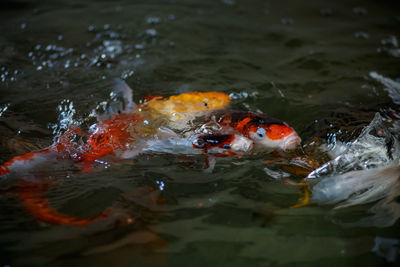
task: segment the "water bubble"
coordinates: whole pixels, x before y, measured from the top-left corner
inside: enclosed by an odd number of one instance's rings
[[[2,116],[5,111],[9,108],[10,104],[8,103],[2,106],[0,104],[0,118]]]
[[[368,39],[369,38],[369,34],[368,34],[364,32],[355,32],[354,35],[356,38]]]
[[[293,22],[293,19],[289,18],[282,18],[281,21],[282,24],[285,25],[289,25],[293,24],[294,20]]]
[[[176,18],[177,17],[173,14],[169,14],[168,17],[169,20],[175,20]]]
[[[397,38],[393,35],[391,35],[386,39],[381,40],[381,44],[384,45],[396,47],[398,47],[398,43]]]
[[[399,44],[397,38],[393,35],[391,35],[386,39],[381,40],[381,44],[385,47],[381,48],[378,48],[377,51],[378,53],[382,52],[386,52],[391,55],[396,57],[400,57],[400,49],[398,49]]]
[[[156,24],[160,23],[161,19],[160,21],[160,18],[156,17],[148,17],[147,19],[147,23],[150,24]]]
[[[22,23],[21,26],[22,31],[23,30],[26,29],[27,25],[26,23]]]
[[[156,36],[157,35],[157,31],[154,29],[149,29],[145,31],[146,34],[150,36]]]
[[[144,49],[145,48],[145,44],[143,43],[139,44],[136,44],[135,47],[137,49]]]
[[[65,64],[64,65],[65,68],[69,68],[70,66],[70,60],[66,60]]]
[[[89,31],[92,32],[96,29],[95,28],[93,25],[89,25],[88,28]]]
[[[230,98],[235,100],[240,99],[246,99],[248,97],[248,93],[246,92],[240,92],[238,93],[233,93],[229,94],[229,96]]]
[[[105,24],[103,28],[105,29],[103,30],[109,30],[111,28],[109,24]]]
[[[112,58],[116,55],[118,55],[122,53],[123,52],[122,43],[122,42],[118,40],[112,41],[107,40],[102,42],[105,48],[105,53],[106,51]]]
[[[165,187],[165,183],[161,180],[156,180],[156,184],[159,185],[159,189],[162,191],[163,191]]]
[[[109,32],[109,34],[108,34],[111,39],[115,39],[120,38],[120,34],[115,32]]]
[[[125,79],[124,80],[128,78],[129,77],[133,76],[134,74],[134,70],[132,70],[128,69],[128,70],[123,71],[121,75],[121,79]]]
[[[70,125],[79,125],[78,121],[73,118],[76,113],[74,106],[72,101],[68,99],[65,99],[57,106],[58,118],[57,122],[54,124],[49,124],[49,128],[53,129],[54,139],[55,139],[59,137],[63,132],[67,130]]]
[[[63,35],[60,35],[56,38],[60,41],[63,40]]]

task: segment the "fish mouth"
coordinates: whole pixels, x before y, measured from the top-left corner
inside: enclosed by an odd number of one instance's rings
[[[293,132],[293,133],[286,137],[285,138],[283,144],[283,150],[285,150],[286,151],[295,149],[301,143],[301,139],[298,135],[297,133]]]

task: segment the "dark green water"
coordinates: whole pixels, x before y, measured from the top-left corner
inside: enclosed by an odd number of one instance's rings
[[[375,71],[394,80],[400,79],[400,53],[398,43],[400,36],[400,7],[395,1],[263,1],[259,0],[161,1],[21,1],[5,0],[0,5],[0,162],[4,162],[17,155],[50,145],[55,137],[51,126],[59,123],[57,109],[75,110],[74,119],[83,123],[96,104],[108,99],[113,77],[121,77],[133,88],[136,101],[147,95],[170,95],[188,91],[220,91],[234,96],[233,108],[244,110],[260,111],[288,122],[300,133],[304,143],[316,136],[327,142],[332,133],[344,140],[352,140],[363,126],[368,124],[376,111],[387,113],[398,108],[387,95],[383,86],[370,78],[369,73]],[[368,206],[349,208],[334,214],[331,206],[313,206],[297,209],[286,209],[296,203],[300,195],[297,187],[288,185],[267,175],[264,169],[275,156],[266,154],[242,159],[220,158],[213,173],[203,173],[203,157],[181,158],[169,155],[144,155],[132,160],[113,160],[107,165],[99,165],[94,173],[84,174],[74,171],[64,164],[49,167],[44,174],[61,184],[46,193],[53,206],[64,213],[82,217],[94,215],[111,205],[121,213],[135,216],[135,222],[124,227],[113,221],[81,227],[55,226],[39,223],[24,210],[15,195],[8,193],[0,195],[0,265],[96,266],[130,266],[153,265],[178,266],[264,266],[304,265],[311,266],[395,265],[399,263],[398,249],[394,262],[379,254],[373,251],[376,240],[387,238],[400,241],[399,222],[389,227],[345,227],[341,221],[354,221],[367,215]],[[154,207],[131,193],[143,186],[156,187],[164,202]],[[8,186],[14,182],[3,180],[1,186]],[[291,176],[292,181],[300,181],[301,176]],[[66,108],[72,101],[74,109]]]

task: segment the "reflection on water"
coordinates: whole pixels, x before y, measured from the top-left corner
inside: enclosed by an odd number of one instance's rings
[[[314,1],[310,2],[245,0],[225,1],[88,1],[7,1],[2,5],[0,22],[0,163],[15,156],[48,146],[72,123],[85,129],[94,123],[93,110],[109,99],[113,78],[123,78],[133,89],[135,103],[149,96],[167,96],[192,91],[218,91],[231,95],[233,109],[265,113],[288,122],[300,133],[305,150],[291,153],[266,153],[218,159],[212,173],[203,172],[204,158],[200,155],[147,154],[131,159],[104,158],[92,165],[96,172],[83,173],[68,161],[50,161],[33,175],[55,184],[44,193],[53,208],[62,213],[81,218],[92,218],[111,206],[115,212],[111,219],[81,227],[61,226],[41,223],[27,213],[15,192],[20,176],[1,180],[0,209],[0,264],[5,265],[133,265],[183,265],[190,261],[194,266],[215,265],[223,266],[305,264],[377,265],[398,261],[399,221],[395,219],[388,224],[380,201],[333,211],[333,206],[318,205],[289,210],[302,196],[302,187],[296,186],[308,173],[329,161],[329,154],[320,150],[321,145],[328,148],[351,145],[379,111],[392,134],[398,132],[399,109],[398,97],[399,23],[398,4],[392,1],[372,2],[354,0],[341,3],[334,1]],[[362,220],[374,206],[384,226],[365,228],[343,224]],[[143,193],[143,188],[153,188],[153,193]],[[392,205],[398,205],[398,198],[393,198]],[[21,174],[29,182],[29,174]]]

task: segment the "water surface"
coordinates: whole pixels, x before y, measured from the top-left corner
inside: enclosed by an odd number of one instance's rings
[[[232,107],[240,110],[259,111],[288,122],[298,131],[305,143],[317,137],[325,143],[337,140],[352,141],[372,119],[376,111],[386,114],[399,109],[389,97],[383,86],[368,75],[372,70],[394,80],[400,79],[399,57],[400,15],[396,1],[279,1],[239,0],[203,1],[186,0],[118,1],[7,1],[2,5],[0,22],[0,162],[5,162],[14,156],[51,145],[56,135],[66,129],[61,120],[69,115],[77,124],[88,125],[93,121],[88,117],[94,107],[109,98],[113,77],[123,78],[134,89],[134,100],[138,101],[149,94],[166,96],[191,91],[220,91],[231,95],[234,99]],[[112,221],[81,227],[47,225],[36,221],[22,207],[16,196],[9,192],[0,196],[0,265],[30,265],[122,266],[153,265],[232,266],[335,265],[381,265],[398,263],[399,222],[389,227],[345,227],[343,223],[367,216],[368,205],[349,208],[336,213],[330,206],[313,206],[288,210],[301,196],[298,186],[289,186],[266,170],[283,171],[279,165],[267,165],[277,157],[271,153],[241,158],[219,158],[212,174],[203,172],[204,159],[200,156],[143,155],[131,160],[111,160],[106,164],[98,164],[94,173],[83,174],[66,163],[51,166],[40,174],[55,180],[60,184],[46,193],[53,206],[64,213],[85,218],[96,215],[109,205],[136,218],[134,223],[124,226]],[[144,187],[154,187],[161,203],[155,205],[133,193]],[[375,246],[388,240],[398,244],[384,249]],[[297,182],[304,177],[292,175],[287,178]],[[12,185],[14,181],[2,181],[2,186]],[[391,249],[396,257],[390,257]]]

